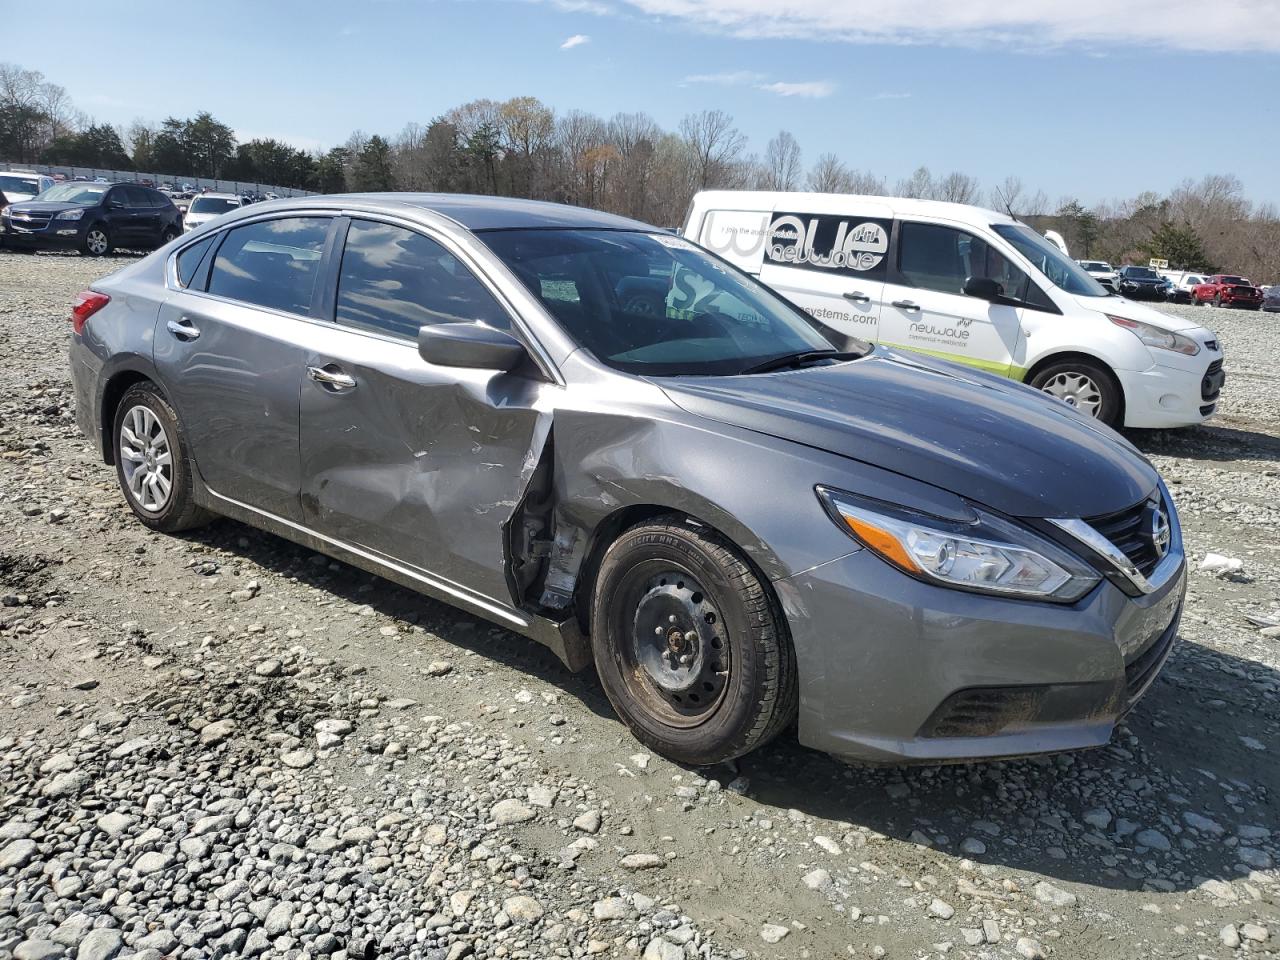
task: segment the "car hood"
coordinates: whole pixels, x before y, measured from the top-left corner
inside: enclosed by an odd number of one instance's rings
[[[1054,399],[1014,383],[938,360],[881,349],[861,360],[792,371],[732,377],[663,378],[655,381],[678,407],[691,414],[824,450],[925,482],[1012,516],[1025,517],[1096,517],[1126,509],[1150,495],[1159,480],[1154,468],[1121,436]]]
[[[87,205],[65,202],[39,201],[29,201],[9,205],[10,213],[24,212],[29,213],[56,213],[72,209],[89,209]]]
[[[1172,332],[1184,332],[1192,330],[1203,330],[1207,335],[1212,336],[1205,328],[1191,320],[1169,313],[1154,309],[1148,305],[1129,300],[1121,296],[1114,296],[1102,298],[1077,296],[1073,298],[1083,308],[1094,312],[1116,316],[1148,324]]]

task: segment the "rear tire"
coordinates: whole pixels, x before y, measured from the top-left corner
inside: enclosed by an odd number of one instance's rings
[[[121,399],[113,420],[113,442],[118,479],[127,504],[144,525],[159,532],[172,533],[204,525],[214,516],[196,504],[194,497],[194,481],[187,442],[176,413],[156,386],[144,381],[129,388]]]
[[[1086,415],[1091,416],[1119,430],[1123,411],[1123,396],[1121,387],[1113,374],[1102,364],[1082,358],[1067,358],[1050,364],[1036,373],[1028,384],[1061,400]]]
[[[794,720],[797,694],[795,659],[785,622],[769,590],[737,551],[714,532],[690,526],[674,515],[629,528],[606,550],[593,592],[591,640],[596,666],[608,699],[637,738],[658,753],[682,763],[708,765],[738,757],[766,744]]]
[[[168,227],[163,233],[160,239],[159,246],[164,246],[176,239],[179,235],[179,233],[174,227]]]

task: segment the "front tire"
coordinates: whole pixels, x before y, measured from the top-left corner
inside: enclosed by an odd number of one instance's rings
[[[114,248],[108,228],[102,224],[93,224],[86,233],[81,246],[81,254],[97,257],[103,257],[109,255]]]
[[[1071,358],[1053,363],[1038,372],[1030,382],[1031,386],[1059,399],[1086,415],[1091,416],[1116,429],[1120,427],[1123,408],[1121,387],[1111,372],[1099,363],[1080,358]]]
[[[113,425],[114,449],[118,480],[129,507],[143,524],[156,531],[170,533],[193,528],[208,523],[212,515],[196,504],[188,446],[176,413],[156,386],[148,382],[142,382],[128,389],[117,407]]]
[[[797,696],[795,659],[785,623],[769,590],[736,550],[717,534],[672,516],[629,528],[610,546],[601,563],[593,595],[591,637],[596,666],[607,697],[637,738],[655,751],[678,762],[705,766],[744,755],[774,738],[795,717]]]

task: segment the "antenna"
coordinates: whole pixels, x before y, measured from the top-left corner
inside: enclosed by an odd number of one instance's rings
[[[998,185],[994,187],[1009,216],[1017,222],[1021,222],[1012,208],[1010,203]]]

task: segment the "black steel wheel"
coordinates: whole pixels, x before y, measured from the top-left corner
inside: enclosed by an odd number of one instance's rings
[[[769,591],[734,548],[713,532],[673,517],[630,528],[608,549],[600,567],[593,599],[592,642],[597,668],[610,702],[639,739],[666,757],[693,764],[710,764],[745,754],[775,736],[794,718],[796,697],[794,656],[783,620]]]

